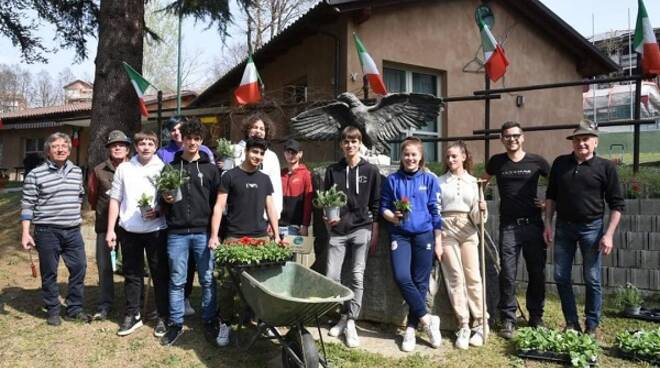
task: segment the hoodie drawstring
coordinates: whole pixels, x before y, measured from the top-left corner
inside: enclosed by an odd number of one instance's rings
[[[355,193],[359,195],[359,165],[356,166],[355,186]],[[346,169],[346,173],[345,177],[346,187],[348,191],[350,189],[349,180],[350,167],[347,164]]]

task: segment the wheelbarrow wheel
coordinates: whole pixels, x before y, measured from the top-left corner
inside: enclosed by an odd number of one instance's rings
[[[317,368],[319,365],[319,353],[312,335],[307,330],[303,328],[300,335],[297,328],[292,328],[285,336],[286,342],[303,363],[305,368]],[[284,368],[294,368],[299,367],[295,359],[292,358],[286,348],[282,347],[282,362]]]

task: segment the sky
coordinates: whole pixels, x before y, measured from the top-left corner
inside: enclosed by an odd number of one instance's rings
[[[540,0],[548,7],[584,36],[588,38],[592,36],[592,18],[594,19],[593,28],[596,34],[616,30],[624,30],[628,28],[628,13],[630,13],[630,27],[634,29],[637,12],[637,0]],[[75,65],[73,51],[67,50],[60,50],[49,56],[49,64],[27,64],[21,61],[19,50],[13,46],[7,38],[0,36],[0,64],[18,65],[29,70],[35,74],[44,69],[49,71],[54,76],[65,67],[69,67],[78,78],[92,78],[94,74],[94,66],[93,62],[96,52],[97,43],[95,39],[90,39],[88,44],[89,58],[81,63]],[[220,40],[215,29],[204,30],[205,24],[196,24],[191,20],[184,20],[183,29],[184,36],[183,56],[195,54],[206,65],[211,66],[215,58],[221,57]],[[660,0],[646,0],[645,5],[652,24],[655,28],[660,27]],[[44,40],[48,40],[53,31],[44,25],[39,34]],[[232,27],[233,39],[243,39],[236,27]],[[207,46],[201,49],[199,45]]]

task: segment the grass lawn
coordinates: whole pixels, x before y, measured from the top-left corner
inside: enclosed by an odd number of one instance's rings
[[[109,321],[87,324],[63,322],[62,326],[55,328],[46,325],[39,294],[40,280],[31,278],[28,254],[19,248],[18,204],[20,193],[0,194],[0,332],[0,367],[158,367],[279,367],[280,349],[276,343],[260,342],[247,353],[240,351],[234,346],[223,349],[211,347],[203,338],[199,313],[186,322],[186,331],[174,347],[163,348],[152,335],[153,321],[130,336],[121,338],[115,335],[122,314],[116,310]],[[521,360],[513,356],[512,344],[492,334],[486,347],[460,351],[452,348],[453,332],[445,331],[441,354],[432,356],[413,354],[401,359],[388,358],[384,353],[349,350],[338,344],[328,344],[329,361],[333,367],[481,367],[542,367],[555,365]],[[602,367],[642,367],[649,366],[612,357],[608,351],[616,332],[625,329],[653,328],[653,324],[616,317],[612,309],[606,309],[603,320],[601,344],[607,351],[598,358]],[[86,281],[86,309],[91,311],[98,295],[96,269],[93,258],[88,258],[88,271]],[[550,297],[546,307],[546,322],[550,328],[560,328],[562,324],[560,307],[556,298]],[[121,278],[116,277],[117,306],[123,305]],[[61,293],[65,293],[66,269],[62,266],[60,271]],[[393,340],[390,349],[399,349]]]

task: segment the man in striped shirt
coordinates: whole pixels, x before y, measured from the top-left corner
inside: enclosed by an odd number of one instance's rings
[[[86,268],[86,258],[83,241],[80,230],[81,218],[81,205],[84,194],[83,180],[81,169],[68,160],[71,150],[71,138],[66,134],[57,132],[50,135],[43,146],[48,159],[29,173],[24,180],[21,208],[22,239],[21,244],[27,251],[35,246],[39,254],[43,301],[48,313],[47,324],[55,326],[61,325],[60,313],[59,289],[57,285],[57,271],[61,255],[69,272],[68,292],[64,320],[81,320],[88,321],[89,317],[83,311],[83,293]],[[30,234],[30,223],[34,224],[34,239]]]

